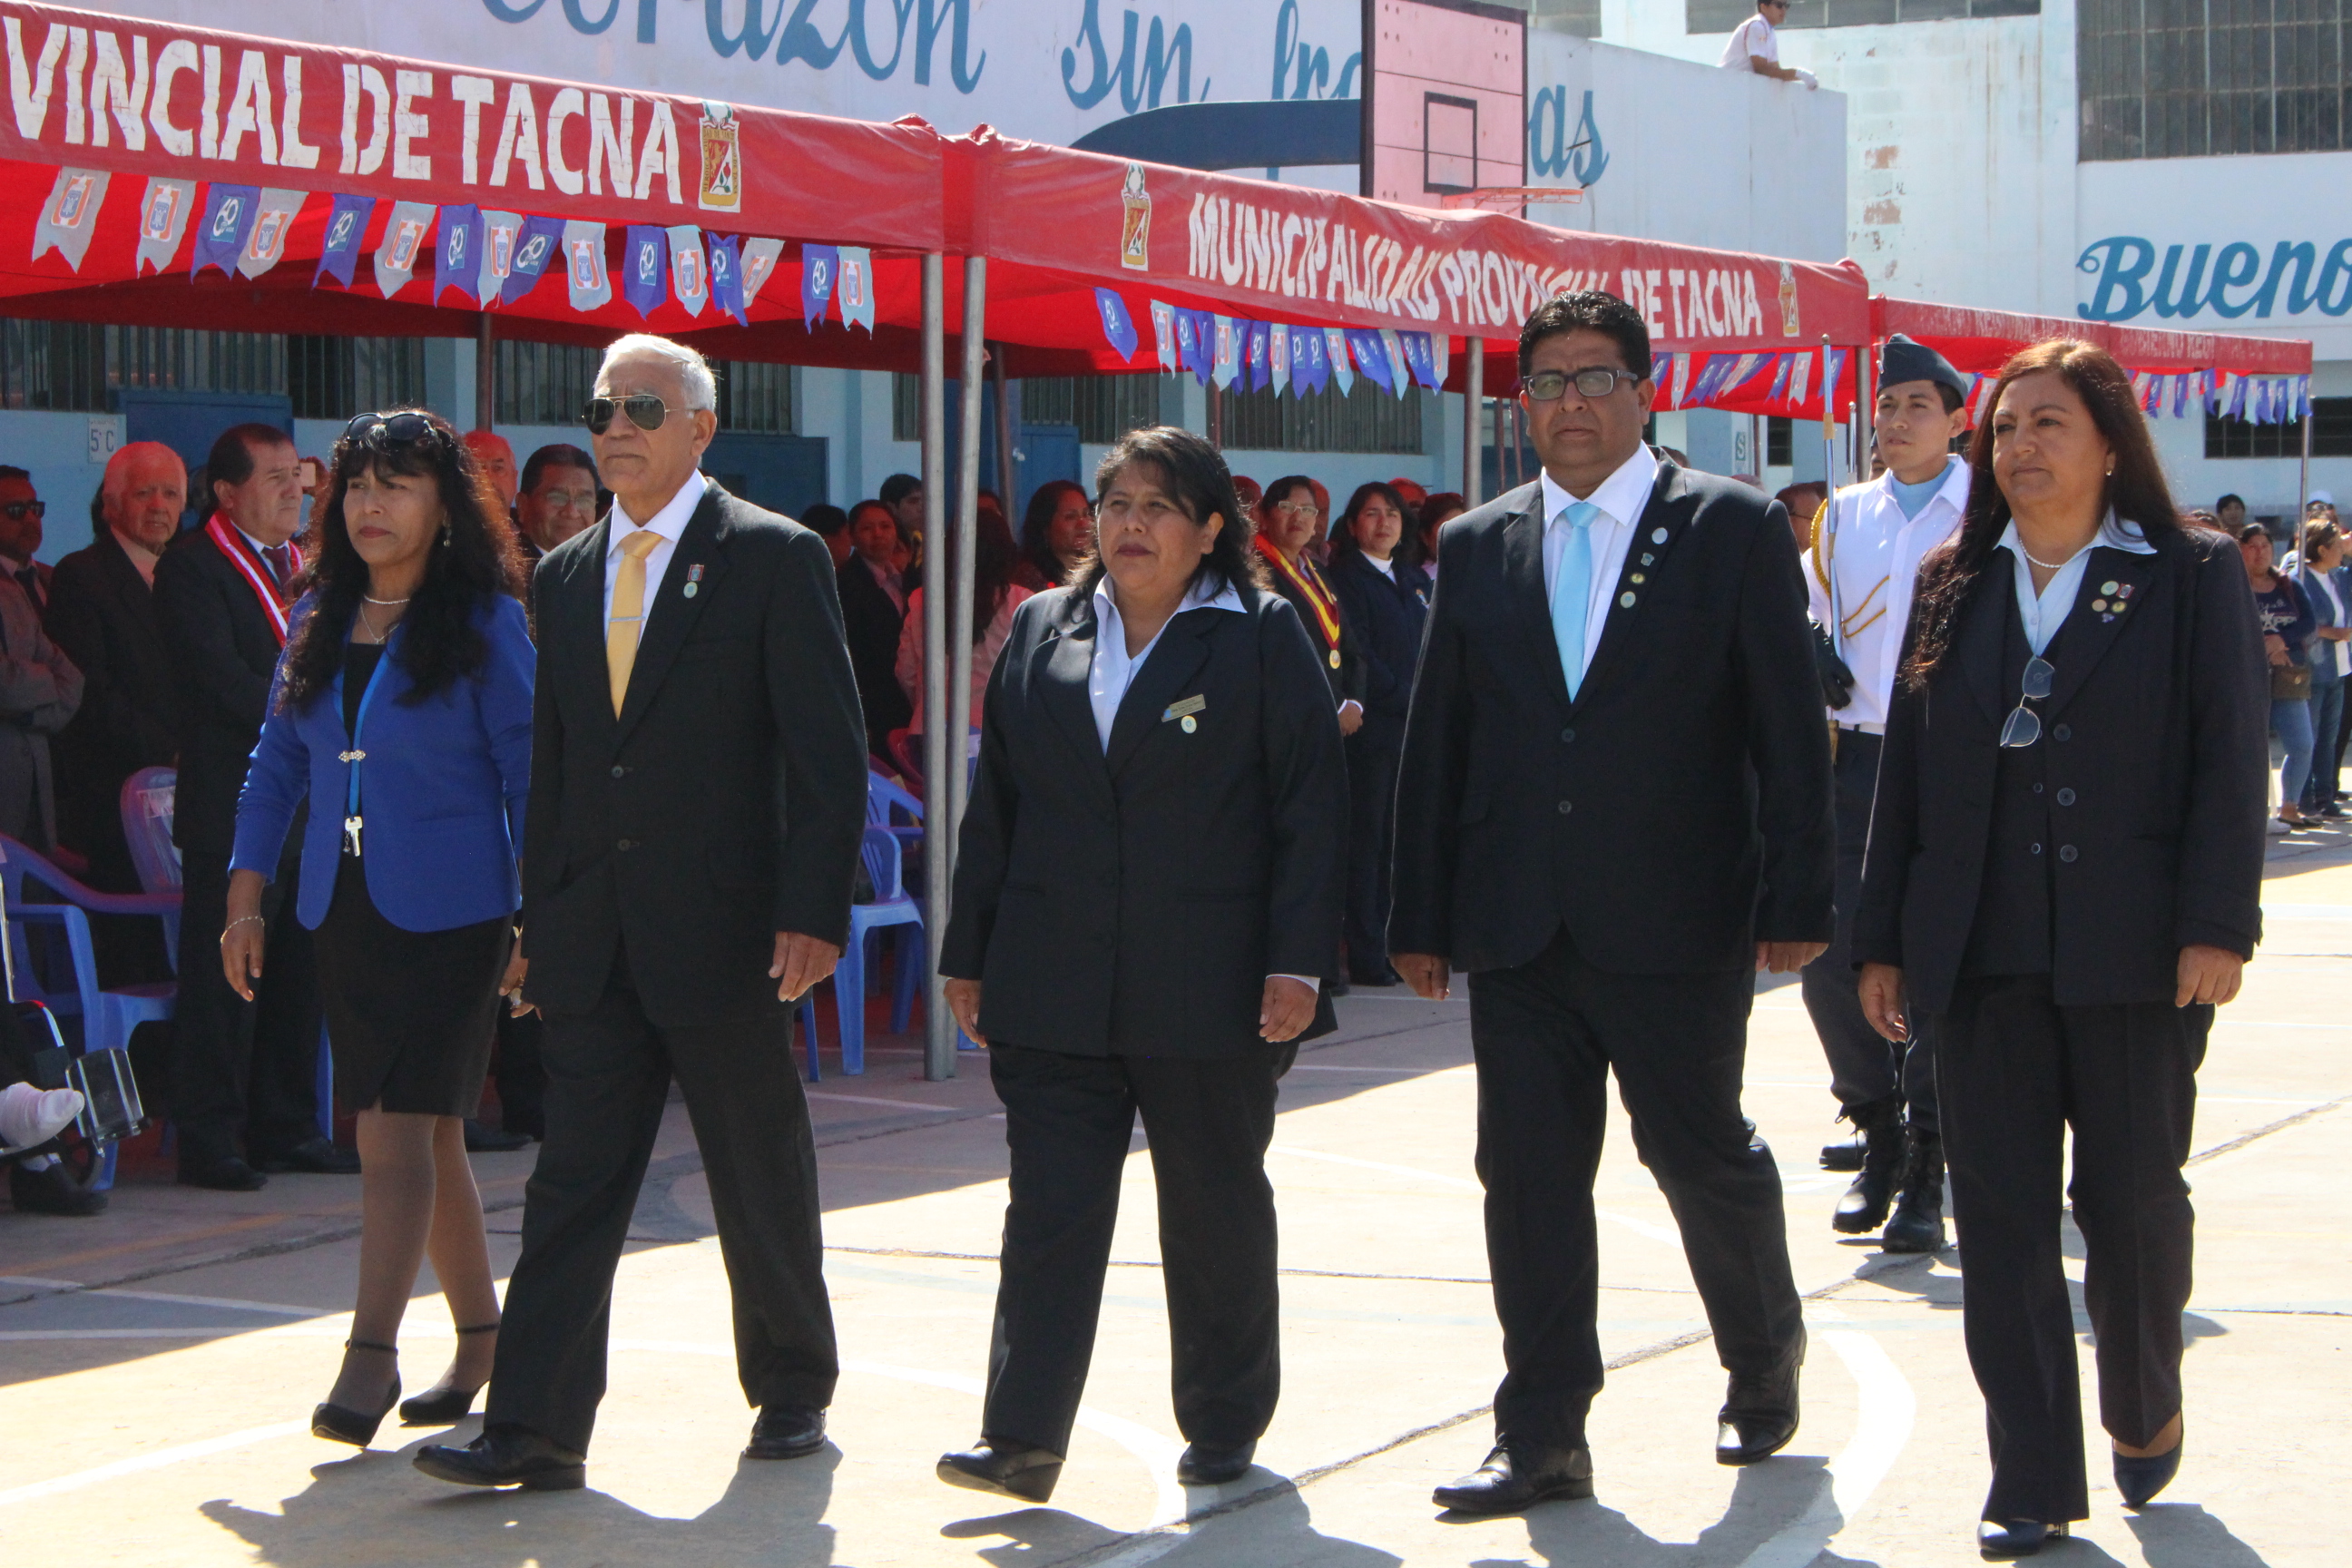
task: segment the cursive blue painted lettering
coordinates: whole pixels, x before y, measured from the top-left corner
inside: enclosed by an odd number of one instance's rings
[[[2099,280],[2090,304],[2076,306],[2080,318],[2094,321],[2125,321],[2139,314],[2147,307],[2142,281],[2154,266],[2155,249],[2147,239],[2136,237],[2113,237],[2095,242],[2084,249],[2076,264],[2080,272],[2099,274]]]
[[[725,14],[729,0],[705,0],[707,35],[714,52],[723,58],[731,57],[740,48],[751,60],[761,58],[773,35],[773,27],[762,24],[763,0],[740,0],[744,9],[741,28],[731,33],[727,30]]]

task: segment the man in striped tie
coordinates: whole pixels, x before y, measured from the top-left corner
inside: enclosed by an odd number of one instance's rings
[[[1601,1383],[1593,1189],[1613,1071],[1642,1158],[1664,1192],[1731,1386],[1718,1417],[1716,1460],[1740,1466],[1776,1453],[1795,1433],[1804,1333],[1788,1256],[1780,1175],[1739,1103],[1747,1024],[1756,973],[1791,974],[1822,951],[1832,931],[1830,765],[1797,553],[1783,508],[1749,487],[1664,462],[1642,439],[1654,389],[1643,318],[1612,296],[1591,290],[1549,300],[1521,329],[1517,362],[1541,476],[1447,525],[1401,766],[1394,890],[1391,962],[1423,997],[1444,999],[1454,970],[1466,971],[1479,1096],[1477,1159],[1507,1374],[1496,1397],[1496,1446],[1477,1471],[1435,1492],[1440,1507],[1495,1514],[1592,1492],[1585,1417]]]

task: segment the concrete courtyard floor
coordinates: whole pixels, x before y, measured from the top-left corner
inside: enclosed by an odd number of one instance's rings
[[[1003,1123],[978,1058],[951,1083],[922,1083],[912,1041],[880,1039],[865,1075],[814,1085],[833,1292],[846,1364],[824,1452],[787,1465],[739,1459],[749,1417],[733,1377],[725,1278],[684,1107],[673,1104],[614,1294],[613,1375],[583,1494],[462,1493],[416,1475],[406,1453],[443,1433],[388,1426],[362,1455],[308,1436],[348,1328],[359,1194],[352,1178],[282,1177],[251,1196],[131,1182],[98,1221],[0,1217],[0,1536],[19,1561],[338,1568],[406,1565],[1109,1564],[1664,1568],[1966,1564],[1987,1472],[1982,1415],[1959,1335],[1960,1254],[1897,1260],[1827,1226],[1843,1179],[1817,1170],[1814,1152],[1833,1131],[1822,1055],[1790,984],[1759,993],[1746,1097],[1785,1174],[1791,1251],[1812,1326],[1802,1431],[1783,1457],[1738,1473],[1711,1462],[1712,1417],[1724,1388],[1667,1210],[1618,1119],[1600,1176],[1603,1337],[1613,1368],[1591,1425],[1599,1497],[1503,1520],[1455,1522],[1432,1509],[1428,1490],[1483,1457],[1499,1361],[1471,1160],[1475,1098],[1465,1005],[1360,992],[1284,1083],[1271,1171],[1282,1215],[1285,1398],[1253,1472],[1223,1489],[1178,1487],[1148,1152],[1137,1138],[1086,1410],[1054,1507],[1003,1507],[932,1479],[933,1458],[976,1435],[1003,1193]],[[2311,1466],[2352,1435],[2352,1244],[2342,1152],[2352,1120],[2352,842],[2331,831],[2273,846],[2267,944],[2211,1043],[2197,1126],[2198,1287],[2188,1315],[2188,1460],[2159,1507],[2126,1513],[2095,1452],[2092,1521],[2045,1562],[2202,1568],[2337,1564],[2347,1554]],[[529,1152],[478,1157],[501,1272],[513,1261]],[[437,1375],[453,1341],[428,1278],[401,1337],[412,1391]]]

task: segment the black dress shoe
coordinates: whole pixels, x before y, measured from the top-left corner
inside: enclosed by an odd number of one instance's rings
[[[423,1473],[454,1484],[482,1487],[517,1486],[530,1490],[578,1489],[585,1486],[583,1455],[565,1448],[541,1435],[520,1427],[502,1426],[484,1433],[465,1446],[428,1445],[417,1450],[413,1462]]]
[[[2185,1431],[2181,1438],[2165,1454],[2137,1458],[2116,1453],[2113,1455],[2113,1470],[2116,1485],[2126,1507],[2138,1509],[2147,1504],[2176,1478],[2185,1446]]]
[[[1064,1464],[1064,1457],[1046,1449],[983,1437],[972,1448],[942,1455],[935,1469],[940,1479],[950,1485],[1010,1496],[1024,1501],[1043,1504],[1050,1499]]]
[[[1222,1485],[1239,1479],[1251,1468],[1256,1446],[1255,1440],[1232,1447],[1190,1443],[1179,1459],[1176,1476],[1182,1485]]]
[[[820,1408],[795,1405],[775,1405],[762,1406],[742,1456],[749,1458],[773,1460],[792,1459],[814,1453],[825,1444],[825,1412]]]
[[[492,1128],[486,1123],[468,1117],[464,1122],[466,1148],[468,1152],[513,1152],[528,1146],[530,1141],[528,1135]]]
[[[90,1217],[104,1212],[108,1203],[107,1193],[87,1191],[76,1185],[62,1163],[53,1162],[38,1171],[26,1169],[20,1163],[10,1167],[9,1185],[13,1205],[17,1212],[74,1217]]]
[[[362,1448],[367,1448],[383,1419],[399,1400],[401,1386],[395,1362],[382,1405],[371,1412],[323,1402],[314,1406],[311,1428],[313,1436]],[[347,1339],[344,1348],[369,1351],[397,1358],[396,1347],[386,1342]]]
[[[254,1192],[267,1186],[268,1177],[234,1154],[207,1161],[182,1161],[177,1176],[178,1184],[213,1190],[231,1192]]]
[[[1799,1426],[1799,1380],[1807,1342],[1801,1327],[1796,1342],[1779,1368],[1763,1376],[1733,1376],[1721,1411],[1715,1450],[1717,1463],[1727,1466],[1742,1466],[1759,1461],[1782,1449],[1793,1437]]]
[[[2037,1554],[2046,1543],[2067,1537],[2068,1526],[2064,1523],[2046,1523],[2036,1521],[1983,1521],[1978,1526],[1978,1542],[1980,1556],[1987,1561],[2011,1561]]]
[[[1438,1506],[1465,1514],[1486,1516],[1518,1512],[1546,1500],[1591,1498],[1593,1493],[1592,1468],[1589,1447],[1556,1448],[1527,1444],[1514,1445],[1507,1440],[1496,1446],[1477,1470],[1433,1491],[1433,1500]]]
[[[295,1173],[331,1174],[357,1174],[362,1167],[357,1152],[340,1148],[323,1136],[315,1136],[290,1148],[275,1153],[257,1155],[252,1164],[259,1171],[274,1173]]]

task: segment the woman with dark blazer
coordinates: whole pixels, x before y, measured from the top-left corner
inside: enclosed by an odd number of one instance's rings
[[[2266,766],[2264,652],[2244,569],[2226,537],[2180,527],[2126,373],[2099,347],[2063,340],[2035,345],[2008,363],[1973,444],[1971,500],[1959,533],[1924,562],[1879,773],[1855,940],[1864,1014],[1890,1040],[1924,1026],[1935,1042],[1945,1144],[1963,1248],[1965,1342],[1986,1403],[1994,1473],[1978,1536],[1986,1559],[2031,1556],[2088,1512],[2074,1326],[2061,1242],[2066,1196],[2086,1247],[2084,1299],[2095,1337],[2101,1415],[2124,1502],[2141,1507],[2170,1482],[2181,1458],[2181,1313],[2189,1291],[2192,1214],[2181,1169],[2189,1152],[2196,1080],[2215,1005],[2231,1000],[2259,936]],[[2061,1189],[2071,1126],[2073,1184]]]
[[[405,1424],[450,1424],[465,1415],[491,1365],[499,1311],[463,1129],[481,1094],[501,994],[520,986],[514,925],[531,739],[533,663],[514,535],[468,450],[438,416],[413,410],[359,416],[337,443],[332,487],[315,514],[316,561],[276,674],[268,710],[240,796],[221,957],[230,985],[247,1000],[265,961],[260,901],[299,806],[309,801],[297,918],[311,931],[340,1100],[355,1110],[363,1182],[359,1291],[341,1374],[312,1418],[316,1436],[364,1447],[400,1396],[394,1340],[423,1257],[428,1252],[459,1336],[457,1355],[440,1383],[401,1406]]]
[[[1310,555],[1308,546],[1320,533],[1323,515],[1313,482],[1303,476],[1288,476],[1274,481],[1255,510],[1258,531],[1254,544],[1268,568],[1270,586],[1291,604],[1307,632],[1327,677],[1343,735],[1352,736],[1363,721],[1366,677],[1357,632],[1342,610],[1328,576]]]
[[[1402,983],[1386,957],[1394,799],[1409,701],[1432,590],[1421,565],[1414,513],[1392,485],[1376,481],[1358,487],[1331,531],[1328,575],[1347,624],[1354,629],[1364,681],[1364,722],[1346,742],[1351,802],[1345,934],[1349,981],[1354,984],[1389,985]]]
[[[1224,461],[1201,437],[1164,426],[1130,433],[1098,466],[1097,552],[1071,581],[1023,604],[991,682],[940,966],[958,1022],[989,1050],[992,1080],[1006,1109],[1011,1184],[982,1436],[973,1448],[941,1458],[941,1480],[1043,1503],[1057,1482],[1091,1353],[1123,1169],[1139,1111],[1152,1150],[1173,1355],[1175,1419],[1189,1442],[1178,1471],[1187,1483],[1221,1484],[1246,1471],[1278,1395],[1275,1211],[1263,1165],[1280,1079],[1301,1040],[1335,1026],[1317,984],[1336,974],[1346,788],[1340,739],[1320,661],[1288,603],[1266,589]]]

